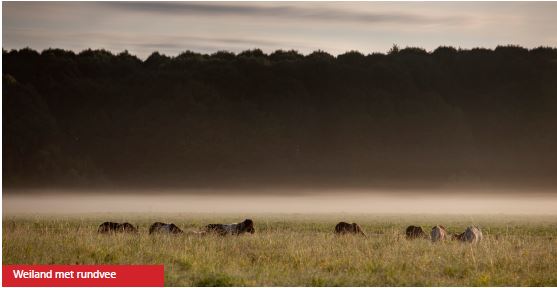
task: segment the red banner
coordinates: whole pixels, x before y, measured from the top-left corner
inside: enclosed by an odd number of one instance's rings
[[[34,287],[46,286],[55,287],[74,286],[89,287],[104,287],[109,286],[116,287],[131,286],[150,287],[157,286],[162,287],[164,284],[164,265],[2,265],[2,285],[9,287],[23,287],[21,286]]]

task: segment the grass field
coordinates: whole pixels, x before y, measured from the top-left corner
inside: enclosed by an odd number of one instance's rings
[[[188,235],[172,236],[162,235],[150,236],[147,231],[149,224],[156,221],[173,222],[186,231],[199,229],[209,223],[225,223],[243,221],[244,215],[194,214],[125,215],[106,214],[75,216],[3,216],[3,264],[165,264],[165,286],[433,286],[557,286],[557,216],[508,216],[368,215],[330,214],[326,215],[270,214],[250,215],[256,226],[256,235],[218,237]],[[463,231],[467,225],[475,224],[481,226],[485,240],[476,246],[454,242],[434,243],[424,239],[409,241],[403,237],[404,228],[411,224],[421,225],[427,231],[434,225],[443,223],[451,233]],[[140,227],[139,235],[98,235],[95,230],[102,221],[127,221]],[[341,220],[359,223],[369,236],[333,236],[334,225]]]

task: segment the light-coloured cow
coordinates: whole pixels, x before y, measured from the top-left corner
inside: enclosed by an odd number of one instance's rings
[[[483,239],[483,235],[482,231],[477,227],[475,226],[470,226],[466,228],[466,230],[462,233],[453,235],[453,239],[458,240],[464,242],[473,243],[477,243]]]
[[[468,226],[464,233],[464,241],[472,243],[476,243],[482,240],[483,238],[483,234],[481,230],[478,227],[474,226],[470,226],[469,228]]]
[[[447,235],[447,232],[444,226],[440,225],[436,225],[438,226],[434,226],[431,231],[431,238],[432,242],[442,241],[446,239]]]

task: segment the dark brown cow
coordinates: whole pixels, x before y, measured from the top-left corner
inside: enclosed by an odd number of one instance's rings
[[[408,226],[406,230],[406,235],[407,239],[425,238],[427,237],[425,232],[423,231],[422,227],[418,226],[410,225],[412,226]]]
[[[451,236],[452,241],[453,240],[456,240],[463,241],[465,232],[463,232],[459,234],[456,233]]]
[[[131,232],[136,233],[138,232],[137,228],[132,225],[132,224],[125,222],[126,223],[121,223],[121,229],[125,232]]]
[[[352,223],[352,224],[345,222],[339,222],[335,227],[335,233],[340,234],[360,234],[366,236],[361,227],[356,223]]]
[[[124,223],[109,222],[105,222],[100,225],[98,229],[98,233],[104,233],[102,234],[110,233],[123,232],[132,233],[136,233],[138,232],[137,228],[132,225],[132,224],[126,222]]]
[[[216,233],[220,235],[229,235],[227,234],[235,235],[239,235],[247,232],[252,234],[255,233],[254,223],[251,219],[247,219],[240,223],[226,224],[209,224],[205,227],[205,231],[208,232]]]
[[[170,224],[159,222],[155,222],[150,226],[149,230],[149,234],[158,233],[179,234],[183,233],[183,231],[173,223],[168,223]]]

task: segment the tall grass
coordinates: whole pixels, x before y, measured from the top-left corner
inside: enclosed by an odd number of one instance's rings
[[[342,286],[439,286],[557,286],[557,216],[479,216],[361,215],[286,215],[274,214],[250,215],[256,224],[256,234],[239,236],[155,235],[148,235],[148,225],[154,221],[173,222],[186,231],[199,229],[208,223],[240,222],[246,217],[235,215],[169,214],[148,215],[117,215],[113,214],[64,217],[5,216],[3,220],[3,264],[165,264],[165,286]],[[484,240],[476,246],[456,242],[432,243],[426,239],[406,240],[403,234],[405,227],[410,224],[422,225],[428,232],[432,225],[443,224],[452,232],[460,232],[473,223],[483,228]],[[95,231],[102,221],[127,221],[140,226],[140,234],[99,235]],[[368,234],[367,238],[359,236],[336,236],[332,233],[337,222],[342,220],[359,223]]]

